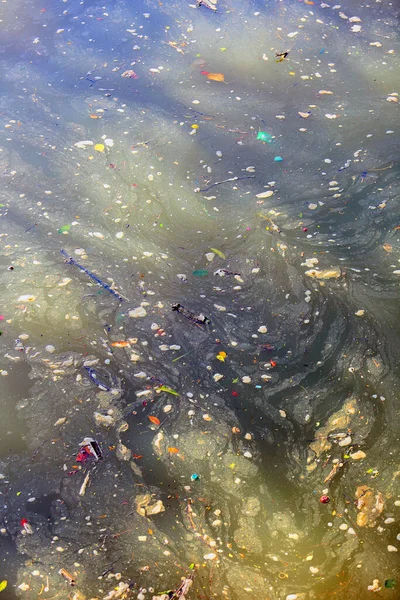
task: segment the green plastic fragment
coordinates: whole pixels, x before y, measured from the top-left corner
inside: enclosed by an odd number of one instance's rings
[[[71,225],[66,225],[62,226],[62,227],[58,229],[58,233],[60,234],[66,232],[67,232],[71,229]]]
[[[179,392],[178,394],[176,391],[169,387],[164,385],[162,385],[156,389],[159,391],[163,391],[171,394],[177,396],[179,396]]]
[[[273,142],[273,136],[269,133],[261,131],[259,131],[256,139],[261,141],[266,142],[270,144]]]
[[[199,277],[203,277],[208,275],[208,270],[204,269],[201,269],[193,271],[193,275]]]
[[[385,580],[384,586],[386,587],[384,588],[392,589],[396,586],[397,582],[395,579],[390,579],[392,578]]]
[[[220,250],[215,248],[210,248],[211,252],[212,251],[220,257],[220,258],[225,259],[226,259],[226,255]]]

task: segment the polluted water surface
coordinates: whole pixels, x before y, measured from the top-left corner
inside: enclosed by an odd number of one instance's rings
[[[357,600],[398,597],[400,588],[399,343],[400,212],[399,155],[399,7],[397,2],[212,0],[171,2],[151,0],[63,1],[8,0],[1,3],[0,196],[1,283],[0,600],[85,600],[138,599]]]

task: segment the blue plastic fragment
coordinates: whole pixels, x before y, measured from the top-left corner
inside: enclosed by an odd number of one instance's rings
[[[199,475],[195,473],[191,475],[191,481],[196,481],[200,479]]]
[[[275,156],[274,159],[275,162],[279,162],[283,161],[283,158],[280,156]]]

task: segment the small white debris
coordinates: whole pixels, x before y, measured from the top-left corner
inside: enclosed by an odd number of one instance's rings
[[[258,330],[259,333],[266,334],[267,332],[267,327],[264,325],[263,325],[259,327]]]
[[[168,404],[163,407],[163,412],[168,413],[172,410],[172,405]]]
[[[56,349],[55,348],[53,345],[47,345],[45,348],[46,351],[50,353],[54,353]]]
[[[138,540],[141,542],[146,542],[147,540],[147,536],[138,536]]]
[[[286,418],[287,417],[287,413],[282,409],[279,409],[279,413],[282,418]]]
[[[395,519],[393,517],[389,517],[385,519],[384,524],[391,524],[395,522]]]
[[[222,157],[222,151],[218,150],[216,152],[216,156],[220,158]]]
[[[243,376],[242,378],[242,382],[246,384],[250,383],[251,381],[251,377],[247,376]]]
[[[365,310],[363,309],[358,310],[355,314],[355,316],[362,317],[360,316],[364,316],[365,312]]]
[[[74,144],[77,147],[83,149],[87,146],[91,146],[95,143],[93,141],[87,140],[82,140],[84,141],[80,141]]]
[[[104,141],[104,144],[108,147],[113,147],[114,145],[114,140],[110,138],[106,138]]]
[[[266,198],[270,197],[275,193],[271,190],[270,190],[263,192],[256,195],[257,198]]]
[[[352,439],[350,436],[346,436],[346,437],[338,442],[338,444],[340,447],[344,447],[349,445],[352,443]]]
[[[136,318],[145,317],[147,314],[146,310],[142,307],[141,306],[129,311],[129,317]]]
[[[214,304],[214,306],[217,310],[221,312],[225,312],[227,310],[225,306],[216,304]]]
[[[325,117],[329,119],[336,119],[337,117],[337,115],[335,114],[331,114],[327,113],[329,114],[325,114]]]
[[[243,455],[246,458],[252,458],[252,454],[248,451],[245,451]]]
[[[297,36],[299,32],[297,31],[293,32],[291,32],[287,34],[287,37],[292,38],[296,37]]]
[[[28,295],[22,295],[18,298],[18,302],[33,302],[36,298],[37,297],[30,294],[26,294]]]
[[[212,262],[215,256],[215,253],[211,252],[207,253],[205,255],[208,262]]]
[[[392,545],[388,545],[387,548],[388,552],[398,552],[398,551],[397,547],[396,547]]]
[[[319,569],[316,567],[310,566],[309,569],[312,574],[315,574],[319,572]]]
[[[204,555],[204,559],[207,560],[211,560],[215,559],[217,555],[213,553],[209,553],[209,554]]]
[[[354,25],[351,27],[351,31],[356,32],[360,32],[362,29],[361,25]]]
[[[116,238],[118,239],[122,239],[124,236],[124,232],[120,232],[122,231],[116,233]]]
[[[17,587],[23,591],[26,591],[30,589],[30,586],[28,584],[24,583],[21,584]]]
[[[310,203],[308,207],[310,210],[314,210],[318,208],[318,205],[314,203]]]
[[[342,523],[339,527],[340,530],[344,531],[348,530],[349,526],[345,523]]]
[[[147,378],[147,374],[143,371],[137,373],[136,374],[135,372],[134,377],[139,379],[143,379]]]
[[[377,592],[379,592],[381,589],[379,579],[374,579],[372,585],[368,585],[368,591]]]
[[[223,375],[219,373],[217,373],[213,375],[213,377],[214,381],[218,382],[219,380],[223,378]]]

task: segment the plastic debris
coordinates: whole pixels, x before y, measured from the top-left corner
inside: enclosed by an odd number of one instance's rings
[[[396,587],[397,583],[398,582],[394,579],[391,578],[387,579],[386,579],[384,583],[384,587],[388,589],[392,589]]]
[[[75,259],[68,255],[65,250],[62,249],[60,252],[66,257],[66,263],[77,266],[80,270],[86,273],[90,278],[109,292],[117,298],[120,302],[124,301],[124,298],[114,290],[107,284],[104,282],[97,276],[82,265],[78,263]]]
[[[172,395],[179,396],[179,393],[174,390],[171,388],[165,385],[162,385],[156,388],[156,392],[166,392]]]
[[[68,585],[75,586],[76,584],[76,580],[66,569],[62,568],[57,572],[70,584]]]
[[[79,453],[76,458],[76,462],[85,462],[89,459],[93,459],[96,461],[102,460],[103,456],[99,443],[94,439],[90,437],[85,437],[80,444],[80,449]]]
[[[194,473],[195,474],[192,474],[190,478],[192,482],[193,481],[198,481],[200,478],[198,474]]]
[[[261,141],[266,142],[270,144],[274,142],[272,134],[266,132],[260,131],[257,133],[257,137],[256,139]]]
[[[22,518],[20,521],[20,525],[23,527],[23,531],[24,533],[29,535],[33,535],[33,530],[31,526],[26,518]]]
[[[214,248],[210,248],[210,250],[221,258],[224,259],[226,259],[226,255],[221,251],[218,249]]]
[[[204,6],[213,11],[217,11],[217,0],[197,0],[197,7]]]
[[[320,498],[320,502],[323,504],[328,504],[330,501],[330,497],[326,495],[322,495]]]
[[[90,379],[98,386],[101,390],[109,392],[112,388],[105,383],[100,379],[96,370],[90,367],[86,366],[84,366]]]
[[[181,314],[188,319],[196,323],[201,324],[209,324],[211,323],[210,319],[206,317],[202,314],[197,315],[191,311],[185,308],[181,305],[178,303],[176,303],[172,305],[172,310],[177,312]]]

